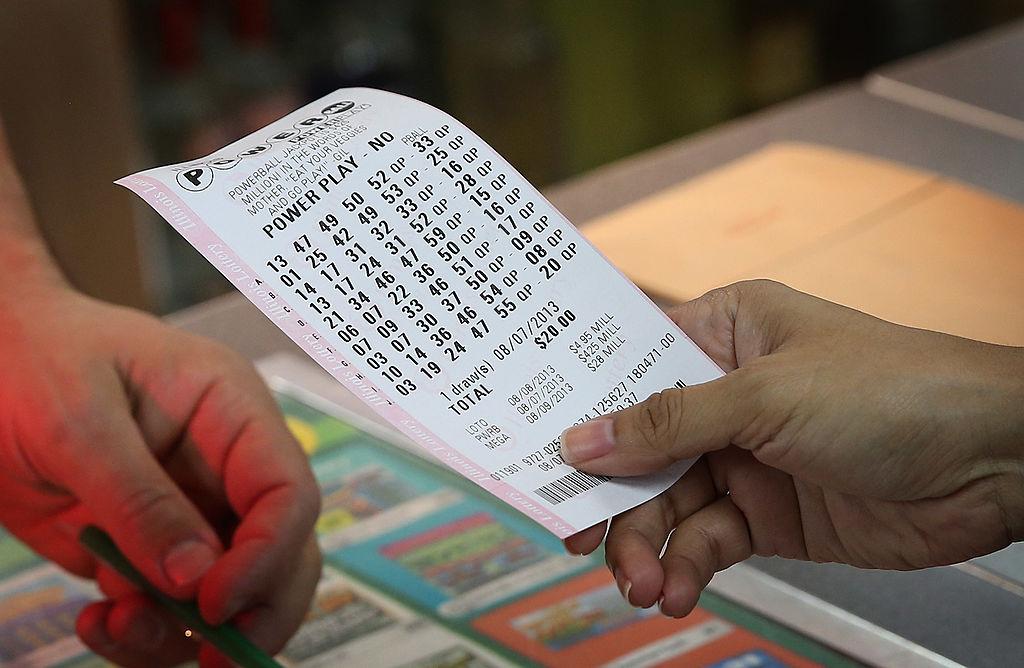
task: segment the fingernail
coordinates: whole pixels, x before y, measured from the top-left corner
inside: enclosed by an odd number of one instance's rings
[[[133,617],[120,642],[130,647],[141,649],[154,649],[161,646],[166,636],[166,628],[160,620],[148,612],[139,612]]]
[[[608,417],[601,417],[570,428],[564,431],[560,437],[562,458],[568,463],[573,463],[587,461],[604,455],[611,451],[614,445],[613,420]]]
[[[622,594],[625,601],[631,605],[633,605],[629,597],[630,591],[631,591],[632,583],[630,580],[626,580],[623,588],[622,589]]]
[[[177,586],[183,586],[193,583],[202,577],[216,561],[216,552],[207,544],[197,540],[188,540],[176,546],[164,558],[163,565],[165,572],[170,580]]]
[[[629,595],[632,585],[631,580],[620,578],[620,572],[616,571],[612,573],[618,589],[621,595],[626,602],[632,605],[629,599]]]

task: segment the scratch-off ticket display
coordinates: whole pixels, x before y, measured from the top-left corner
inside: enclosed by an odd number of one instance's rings
[[[450,666],[578,666],[754,668],[854,668],[860,664],[726,599],[704,591],[698,607],[684,620],[665,618],[657,610],[632,608],[622,597],[599,552],[585,557],[567,555],[555,537],[462,479],[383,438],[345,426],[345,411],[291,383],[309,375],[289,370],[287,378],[271,377],[279,402],[294,429],[308,434],[315,453],[310,459],[325,496],[347,496],[350,506],[365,504],[353,500],[372,497],[368,512],[351,513],[350,522],[324,524],[318,532],[327,568],[310,617],[284,655],[291,665],[316,667],[330,665],[394,665],[439,668]],[[365,480],[388,472],[383,488],[401,493],[367,491]],[[459,640],[457,649],[441,637],[443,630]],[[323,517],[339,512],[325,503]],[[424,640],[435,636],[441,652]],[[399,659],[408,651],[421,659]]]
[[[380,667],[385,668],[502,668],[508,666],[704,666],[712,668],[854,668],[858,663],[735,603],[705,591],[696,610],[684,620],[665,619],[654,609],[635,609],[623,600],[599,553],[586,557],[566,555],[555,537],[461,478],[331,413],[332,406],[275,379],[278,401],[293,431],[306,447],[325,499],[317,535],[326,560],[322,577],[304,624],[276,658],[290,668]],[[0,603],[0,665],[16,667],[104,668],[112,664],[88,651],[75,636],[75,619],[86,604],[100,597],[95,587],[42,562],[13,537],[0,533]]]

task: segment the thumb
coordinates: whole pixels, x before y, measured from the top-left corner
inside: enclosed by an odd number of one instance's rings
[[[670,389],[655,394],[638,404],[626,409],[567,429],[561,436],[561,454],[566,463],[593,474],[620,476],[632,476],[660,471],[676,461],[698,457],[703,453],[727,447],[755,421],[759,414],[760,395],[745,381],[746,375],[741,369],[709,382],[680,389]]]
[[[137,426],[126,409],[107,412],[108,419],[103,425],[86,429],[66,443],[70,471],[64,482],[94,519],[105,529],[130,561],[159,589],[176,598],[195,597],[198,582],[222,552],[220,540],[196,508],[166,473],[145,443]]]

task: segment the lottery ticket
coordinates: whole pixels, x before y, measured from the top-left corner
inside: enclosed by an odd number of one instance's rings
[[[705,382],[721,375],[722,371],[628,280],[612,267],[540,193],[476,134],[444,112],[406,97],[373,89],[341,89],[202,159],[144,171],[117,181],[145,200],[322,367],[425,450],[562,538],[650,499],[678,479],[691,462],[683,462],[653,476],[611,479],[575,471],[560,458],[559,435],[568,426],[635,404],[658,390]]]

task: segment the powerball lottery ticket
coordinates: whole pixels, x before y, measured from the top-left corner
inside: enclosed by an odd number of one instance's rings
[[[691,462],[683,462],[653,476],[609,479],[576,471],[560,458],[559,435],[566,427],[639,402],[658,390],[706,382],[723,372],[629,281],[610,265],[532,185],[479,137],[447,113],[409,98],[369,88],[341,89],[204,158],[144,171],[117,181],[144,199],[293,341],[339,381],[430,454],[563,538],[654,497],[678,478]]]

